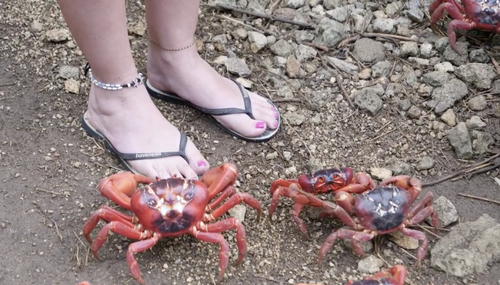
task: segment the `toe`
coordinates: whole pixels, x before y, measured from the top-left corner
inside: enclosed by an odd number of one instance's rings
[[[187,157],[189,161],[189,165],[186,164],[186,168],[180,169],[184,176],[189,179],[197,179],[199,174],[200,175],[204,174],[210,167],[209,163],[203,156],[190,139],[188,139],[185,152]]]
[[[276,129],[278,126],[278,121],[279,113],[275,106],[268,101],[266,100],[253,100],[253,113],[255,118],[264,122],[268,129]]]
[[[154,167],[157,174],[157,178],[160,179],[167,179],[174,176],[173,175],[176,173],[170,173],[170,171],[162,164],[157,164],[159,165],[155,165],[155,167]],[[156,178],[155,179],[156,181]]]

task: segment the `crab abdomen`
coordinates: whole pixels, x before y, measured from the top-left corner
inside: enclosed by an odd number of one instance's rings
[[[383,233],[388,232],[400,226],[403,222],[410,206],[409,203],[411,196],[409,192],[396,186],[386,186],[384,187],[378,187],[368,192],[366,192],[357,196],[354,205],[354,210],[356,216],[364,227],[370,229]]]

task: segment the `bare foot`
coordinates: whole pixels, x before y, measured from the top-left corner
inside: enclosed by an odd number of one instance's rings
[[[160,49],[154,45],[150,45],[148,53],[148,79],[152,86],[160,90],[172,92],[195,105],[206,108],[236,108],[245,109],[241,93],[235,83],[219,74],[205,61],[199,55],[195,46],[181,51],[167,52]],[[255,121],[245,114],[239,114],[220,116],[214,116],[220,123],[246,137],[256,137],[265,132],[267,128],[275,130],[278,126],[278,114],[273,106],[265,98],[248,91]]]
[[[179,150],[180,134],[178,130],[166,120],[151,100],[144,86],[144,84],[136,88],[127,88],[117,91],[110,91],[91,86],[88,105],[88,119],[90,124],[105,136],[118,151],[126,153],[166,152]],[[136,170],[152,179],[158,177],[163,179],[175,176],[191,179],[197,179],[198,174],[202,174],[209,169],[209,164],[192,142],[188,139],[185,152],[189,162],[179,156],[155,159],[133,160],[127,162]]]

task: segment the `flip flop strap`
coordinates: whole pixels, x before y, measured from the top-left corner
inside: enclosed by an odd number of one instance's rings
[[[124,153],[116,151],[116,154],[120,157],[125,160],[135,160],[154,159],[177,156],[180,156],[189,163],[189,161],[185,153],[187,142],[187,136],[182,132],[180,132],[180,138],[179,151],[165,152],[142,153]]]
[[[231,79],[238,87],[242,95],[245,109],[237,108],[223,108],[213,109],[196,106],[197,109],[202,112],[211,115],[226,115],[243,114],[247,114],[251,119],[255,119],[252,112],[252,108],[250,99],[246,89],[244,89],[242,85],[235,81]]]

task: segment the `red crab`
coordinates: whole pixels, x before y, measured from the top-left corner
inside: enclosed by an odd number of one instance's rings
[[[445,9],[454,20],[451,21],[448,26],[448,36],[451,47],[459,54],[462,55],[456,46],[456,37],[455,28],[465,30],[478,29],[500,33],[500,21],[499,4],[497,1],[483,0],[461,0],[462,4],[456,0],[436,0],[430,5],[429,10],[431,17],[431,25],[435,24],[442,16]]]
[[[268,211],[271,218],[278,205],[279,200],[279,196],[285,196],[291,198],[294,202],[292,210],[292,217],[303,234],[307,236],[307,231],[303,220],[298,217],[304,206],[309,205],[319,207],[323,204],[312,203],[305,194],[304,196],[301,192],[309,193],[314,195],[323,193],[340,191],[352,193],[360,193],[375,187],[375,183],[367,174],[360,172],[355,177],[351,168],[346,167],[339,169],[335,168],[320,170],[310,175],[305,174],[298,177],[298,180],[289,180],[279,179],[273,182],[270,190],[272,197],[272,201]]]
[[[304,192],[310,203],[324,207],[326,215],[334,216],[341,220],[347,227],[341,228],[331,234],[324,242],[319,251],[318,260],[319,264],[337,238],[350,239],[353,250],[359,255],[365,255],[359,243],[371,240],[377,236],[400,230],[403,234],[418,239],[420,243],[417,253],[417,265],[424,259],[428,245],[428,239],[423,232],[408,228],[408,226],[419,224],[430,215],[432,224],[436,231],[440,225],[437,215],[432,206],[433,194],[429,191],[415,206],[411,207],[422,190],[420,181],[409,176],[395,176],[382,181],[375,189],[364,192],[355,196],[349,193],[342,191],[336,193],[336,204],[323,200]]]
[[[372,276],[365,277],[364,280],[356,281],[349,281],[344,285],[404,285],[405,280],[406,278],[407,272],[406,268],[402,265],[396,265],[386,270],[379,272]],[[325,285],[323,284],[313,284],[299,283],[298,285]]]
[[[141,278],[138,264],[134,257],[135,253],[144,251],[154,246],[160,238],[178,236],[189,233],[197,239],[208,242],[220,244],[219,261],[219,279],[222,279],[225,270],[228,265],[229,247],[221,232],[232,229],[236,229],[236,239],[239,255],[235,265],[241,264],[246,252],[245,232],[243,226],[236,218],[229,218],[209,224],[236,205],[242,202],[257,210],[259,219],[261,212],[261,204],[249,194],[236,192],[233,186],[237,176],[237,167],[232,164],[224,164],[210,170],[204,174],[200,181],[177,178],[164,179],[153,182],[147,177],[126,172],[118,173],[100,181],[98,188],[103,196],[132,212],[133,216],[127,215],[108,206],[103,206],[92,214],[84,226],[83,233],[86,239],[92,244],[91,249],[95,257],[99,260],[97,252],[106,240],[110,231],[138,241],[129,245],[126,257],[132,276],[141,284],[145,284]],[[107,222],[98,233],[96,239],[92,241],[90,234],[101,218]],[[218,206],[228,197],[227,201],[210,213],[213,208]],[[138,183],[146,183],[143,187],[136,188]]]

